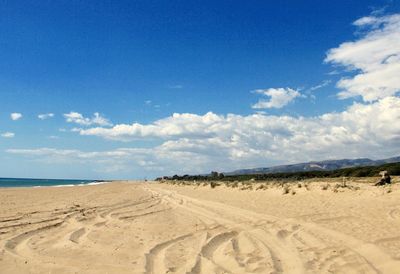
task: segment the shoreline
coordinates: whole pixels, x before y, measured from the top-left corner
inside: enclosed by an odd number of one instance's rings
[[[228,186],[237,185],[247,186],[251,185],[255,186],[264,185],[268,186],[269,185],[277,186],[290,185],[301,183],[307,184],[319,182],[323,184],[344,184],[342,183],[351,184],[368,184],[372,185],[378,181],[382,177],[377,176],[373,177],[346,177],[344,182],[342,177],[335,178],[314,178],[297,180],[295,179],[280,179],[258,180],[233,180],[227,181],[215,179],[206,181],[202,180],[195,181],[183,180],[129,180],[82,180],[88,182],[86,183],[67,184],[49,185],[14,186],[1,186],[0,182],[0,190],[5,189],[37,188],[58,187],[88,186],[115,183],[154,183],[174,185],[199,186],[201,185],[206,186],[213,184],[217,186],[223,185]],[[1,179],[23,180],[46,181],[76,181],[73,179],[38,179],[16,178],[0,178]],[[386,185],[385,188],[400,182],[400,176],[392,176],[392,184]]]
[[[56,187],[67,187],[80,186],[97,185],[114,182],[113,180],[106,181],[106,180],[102,181],[96,180],[91,181],[89,180],[85,181],[77,180],[75,181],[80,181],[79,182],[72,184],[61,184],[63,183],[51,185],[47,183],[49,183],[49,182],[60,181],[73,181],[75,180],[61,180],[55,179],[57,180],[47,179],[42,179],[44,180],[38,179],[32,179],[39,182],[39,183],[38,183],[34,185],[18,185],[12,186],[8,185],[6,186],[2,186],[2,183],[5,183],[4,182],[0,182],[0,189],[4,189],[15,188],[19,189],[20,188],[35,188]],[[20,183],[17,181],[19,180],[23,181],[24,184],[24,180],[33,180],[31,179],[24,179],[14,178],[16,179],[12,179],[16,182],[16,184]],[[40,185],[40,180],[41,181],[43,181],[48,184],[44,184]],[[1,178],[4,179],[6,178]]]

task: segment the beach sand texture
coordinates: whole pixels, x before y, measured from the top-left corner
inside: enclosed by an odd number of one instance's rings
[[[258,190],[240,186],[233,188],[222,186],[181,186],[153,183],[121,183],[92,186],[48,188],[0,189],[0,273],[205,273],[400,273],[400,189],[398,184],[388,187],[376,187],[360,183],[354,183],[355,188],[336,188],[323,182],[301,183],[292,184],[288,192],[281,187],[266,185]]]

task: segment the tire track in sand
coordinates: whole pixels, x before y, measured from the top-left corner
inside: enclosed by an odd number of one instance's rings
[[[202,248],[196,265],[187,273],[266,273],[271,270],[276,273],[305,273],[342,272],[347,273],[354,271],[361,273],[397,273],[397,269],[400,269],[400,262],[393,259],[374,244],[366,243],[352,237],[326,228],[313,223],[307,223],[292,219],[282,219],[272,216],[261,214],[219,203],[199,200],[178,194],[172,191],[163,190],[150,186],[149,191],[160,196],[176,208],[186,210],[197,216],[201,216],[212,220],[226,228],[224,236],[218,236],[219,241],[215,240],[211,250],[206,242]],[[229,243],[236,243],[238,235],[244,231],[251,240],[264,247],[263,254],[264,258],[270,258],[259,267],[252,270],[246,268],[237,253],[238,248],[229,251]],[[223,265],[219,262],[236,261]]]

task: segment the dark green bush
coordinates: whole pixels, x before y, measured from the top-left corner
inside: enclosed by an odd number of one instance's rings
[[[326,178],[349,177],[364,177],[379,176],[379,172],[386,169],[390,175],[400,175],[400,163],[395,163],[385,164],[378,166],[371,166],[347,168],[330,171],[314,171],[294,172],[278,173],[256,174],[232,175],[223,175],[222,173],[212,172],[212,176],[202,175],[187,175],[181,176],[175,175],[171,177],[165,176],[161,178],[157,178],[157,180],[172,180],[203,181],[209,181],[217,179],[221,181],[226,181],[230,182],[239,181],[248,181],[253,180],[257,181],[274,180],[283,182],[292,181],[298,181],[313,178]],[[215,184],[214,187],[218,185],[217,183],[213,182],[210,184]]]

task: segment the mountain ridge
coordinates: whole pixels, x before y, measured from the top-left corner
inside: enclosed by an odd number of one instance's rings
[[[308,162],[285,165],[280,165],[268,167],[253,168],[245,169],[240,169],[229,172],[223,173],[226,175],[235,175],[258,174],[262,174],[286,172],[314,171],[327,171],[345,168],[355,167],[370,166],[375,166],[384,164],[389,163],[393,163],[400,162],[400,156],[377,160],[372,160],[368,158],[344,159],[333,160],[313,161]]]

